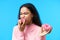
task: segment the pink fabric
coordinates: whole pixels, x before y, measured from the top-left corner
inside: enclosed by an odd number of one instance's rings
[[[29,25],[31,26],[26,25],[26,28],[25,26],[24,32],[21,32],[18,28],[18,26],[15,26],[13,30],[12,40],[45,40],[45,36],[39,36],[40,32],[41,32],[41,28],[38,26],[34,24]],[[49,24],[48,27],[50,27]],[[44,24],[44,26],[45,26],[45,25]]]

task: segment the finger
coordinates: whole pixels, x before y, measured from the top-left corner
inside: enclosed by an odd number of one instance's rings
[[[18,20],[18,24],[21,24],[21,20]]]
[[[22,26],[25,26],[25,21],[23,21]]]

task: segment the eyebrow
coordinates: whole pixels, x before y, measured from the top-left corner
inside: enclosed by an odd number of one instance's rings
[[[30,13],[28,12],[25,12],[22,14],[26,13]],[[20,13],[22,13],[21,11]]]

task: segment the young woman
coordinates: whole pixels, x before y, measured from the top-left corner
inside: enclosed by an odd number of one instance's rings
[[[18,25],[15,26],[13,30],[12,40],[45,40],[45,35],[49,33],[51,33],[49,32],[53,29],[52,28],[50,25],[46,24],[42,25],[41,21],[39,17],[39,15],[36,9],[33,4],[29,3],[25,3],[27,4],[24,4],[20,7],[18,17]]]

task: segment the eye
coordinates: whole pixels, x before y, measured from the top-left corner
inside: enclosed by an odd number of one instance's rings
[[[24,13],[26,15],[30,13]]]

